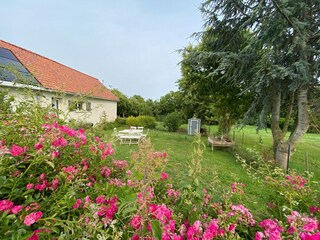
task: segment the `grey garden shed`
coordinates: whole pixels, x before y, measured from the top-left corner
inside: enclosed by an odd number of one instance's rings
[[[188,135],[195,135],[196,133],[200,133],[201,119],[195,118],[192,118],[188,119]]]

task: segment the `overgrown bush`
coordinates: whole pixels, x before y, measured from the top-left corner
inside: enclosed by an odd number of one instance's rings
[[[164,126],[166,127],[168,131],[172,132],[176,132],[179,128],[179,127],[182,123],[181,115],[180,114],[176,112],[172,112],[165,117],[163,121],[164,122]]]
[[[94,127],[94,131],[98,132],[100,131],[107,130],[111,130],[118,127],[124,126],[126,123],[126,122],[125,118],[121,118],[117,117],[115,121],[111,122],[110,122],[105,119],[101,119]]]
[[[71,120],[69,123],[70,126],[75,129],[83,129],[87,130],[93,127],[93,123],[82,121]]]
[[[9,96],[7,90],[0,89],[0,114],[8,114],[12,112],[11,105],[11,104],[14,100],[14,98],[13,96]]]
[[[132,116],[128,117],[126,120],[126,124],[129,126],[138,126],[139,124],[138,119],[136,117]]]
[[[131,116],[126,119],[126,124],[129,126],[141,126],[147,128],[154,129],[156,126],[156,119],[154,117],[150,116],[141,116],[135,117]]]

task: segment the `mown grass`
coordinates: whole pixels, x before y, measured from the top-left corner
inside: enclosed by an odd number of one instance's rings
[[[240,201],[245,205],[249,207],[257,216],[264,217],[267,211],[266,205],[273,197],[274,191],[265,187],[263,183],[251,178],[236,159],[233,152],[225,150],[217,150],[211,151],[211,148],[207,146],[207,137],[203,136],[202,140],[205,146],[203,151],[202,168],[201,174],[198,177],[201,188],[205,188],[214,194],[215,199],[222,198],[225,191],[230,189],[231,184],[235,181],[245,183],[246,196]],[[168,162],[165,167],[165,171],[168,173],[175,185],[182,186],[187,178],[189,167],[194,151],[194,136],[189,136],[185,133],[170,133],[165,131],[153,130],[149,130],[149,136],[156,151],[166,150],[168,157]],[[290,167],[301,173],[306,170],[305,157],[307,152],[308,158],[308,169],[314,172],[315,180],[320,180],[320,168],[319,170],[320,161],[318,157],[320,154],[320,135],[316,134],[307,134],[299,145],[290,162]],[[271,154],[272,139],[270,131],[261,131],[257,133],[255,127],[247,127],[240,130],[236,129],[232,131],[237,147],[255,149],[265,155]],[[115,145],[116,152],[114,156],[117,159],[124,159],[130,161],[131,152],[139,150],[137,145],[121,145],[117,142]],[[211,133],[218,129],[214,126],[210,126]]]

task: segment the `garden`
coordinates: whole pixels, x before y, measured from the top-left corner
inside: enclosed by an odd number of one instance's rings
[[[225,151],[213,151],[205,145],[205,139],[199,135],[194,137],[181,133],[171,133],[158,130],[150,130],[149,137],[138,146],[120,145],[112,136],[112,131],[103,131],[93,128],[84,130],[68,124],[49,111],[27,102],[20,104],[13,113],[9,105],[4,100],[1,105],[0,138],[0,239],[209,239],[320,239],[319,176],[313,177],[312,173],[299,169],[286,172],[278,168],[271,162],[266,162],[260,155],[262,147],[256,151],[247,136],[242,143],[242,135],[238,134],[238,144],[249,145],[234,155]]]

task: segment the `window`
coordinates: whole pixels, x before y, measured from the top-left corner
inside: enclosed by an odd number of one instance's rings
[[[91,111],[92,110],[91,106],[91,102],[86,102],[86,109],[87,111]]]
[[[56,98],[52,98],[52,108],[53,108],[57,110],[59,110],[59,103],[60,99]]]
[[[71,100],[68,101],[68,106],[70,111],[83,111],[84,109],[84,102],[79,102]]]
[[[77,102],[76,105],[76,109],[80,111],[84,110],[83,109],[83,102]]]

